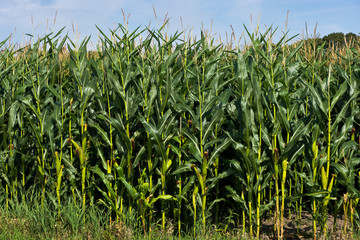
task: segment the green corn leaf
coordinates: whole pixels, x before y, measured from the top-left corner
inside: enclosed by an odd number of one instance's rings
[[[225,185],[226,190],[230,193],[229,196],[230,197],[236,202],[241,204],[242,208],[246,211],[248,211],[248,208],[247,204],[244,199],[241,198],[238,194],[232,187],[227,185],[226,187]]]
[[[287,156],[287,153],[289,153],[289,151],[293,150],[295,145],[298,144],[299,140],[308,133],[310,127],[312,123],[313,122],[308,122],[305,126],[304,122],[301,122],[296,128],[294,131],[293,135],[292,135],[290,140],[288,144],[287,142],[286,148],[283,150],[282,154],[282,158],[283,156]]]
[[[359,96],[360,91],[356,91],[352,97],[343,105],[341,110],[337,115],[336,120],[332,123],[331,128],[332,133],[338,125],[341,121],[341,120],[345,118],[345,114],[347,111],[347,109],[352,101],[357,98],[358,94]]]
[[[138,152],[134,160],[132,167],[134,170],[137,167],[146,151],[146,149],[143,145],[140,150]]]
[[[204,193],[205,191],[205,184],[203,176],[201,175],[199,170],[195,164],[194,165],[193,163],[192,168],[195,172],[198,179],[199,183],[201,187],[202,192]]]
[[[39,148],[43,149],[42,142],[42,137],[40,132],[38,128],[36,128],[34,123],[30,117],[30,114],[26,111],[24,111],[25,113],[26,118],[32,129],[38,144]]]
[[[105,142],[107,146],[110,146],[111,144],[110,139],[108,137],[107,133],[96,123],[92,121],[88,121],[88,124],[90,128],[96,129],[97,134],[99,134],[99,135],[104,142]]]
[[[179,112],[180,111],[187,113],[189,113],[192,119],[196,118],[195,117],[195,114],[193,110],[190,108],[192,107],[190,107],[184,103],[183,104],[181,103],[177,103],[179,104],[174,104],[174,109]]]
[[[333,109],[335,105],[344,94],[347,90],[348,89],[348,85],[347,82],[343,82],[340,86],[338,90],[337,91],[334,96],[331,97],[331,101],[330,110],[331,112],[332,110]]]
[[[221,110],[217,111],[216,111],[215,115],[214,115],[209,123],[202,127],[206,128],[205,129],[203,136],[203,143],[206,143],[209,136],[214,130],[214,126],[224,117],[224,115],[223,111],[219,111]]]
[[[320,198],[324,198],[328,193],[329,192],[325,190],[317,190],[319,191],[315,191],[303,194],[298,194],[291,196],[285,197],[286,201],[295,201],[301,198],[306,197]]]
[[[146,130],[153,139],[155,143],[156,143],[158,147],[157,150],[159,151],[160,155],[162,158],[162,160],[166,160],[167,159],[165,153],[165,147],[162,140],[160,133],[156,127],[150,123],[149,123],[143,118],[140,119],[140,120]]]
[[[12,103],[10,109],[8,117],[9,118],[8,123],[8,133],[10,137],[12,135],[14,126],[16,122],[17,114],[19,109],[19,105],[18,101],[14,101],[16,102]]]
[[[115,192],[108,179],[107,178],[107,177],[104,172],[101,171],[99,167],[95,166],[97,167],[94,167],[90,168],[90,170],[99,176],[104,184],[105,184],[106,187],[111,196],[117,196]]]
[[[185,131],[183,132],[186,137],[191,141],[193,148],[194,146],[194,150],[193,154],[195,154],[194,157],[196,157],[198,159],[200,155],[200,160],[201,158],[201,152],[199,148],[199,146],[198,139],[192,134],[187,131]],[[200,161],[202,161],[201,159]]]
[[[88,103],[90,99],[95,92],[94,86],[92,85],[87,85],[89,86],[85,86],[83,90],[83,97],[81,101],[80,107],[81,109],[81,113],[84,114],[85,110],[88,106]]]
[[[196,176],[192,175],[188,180],[185,185],[181,192],[182,196],[187,196],[187,192],[194,186],[195,182]],[[186,201],[188,201],[187,199]]]
[[[52,153],[55,153],[55,147],[56,149],[55,142],[54,129],[54,125],[52,123],[52,118],[48,117],[47,118],[45,113],[44,115],[44,121],[43,119],[44,126],[44,131],[48,137],[49,141],[50,149]]]
[[[202,164],[203,162],[203,158],[201,156],[200,149],[199,151],[198,146],[196,146],[192,143],[190,143],[186,145],[188,146],[188,147],[192,157],[196,159],[198,162]]]
[[[219,144],[211,154],[210,158],[208,162],[208,165],[212,165],[214,163],[215,159],[219,157],[221,153],[225,151],[231,144],[231,142],[229,138],[225,138],[220,145]]]
[[[231,169],[228,170],[223,172],[221,172],[217,177],[211,178],[207,178],[205,182],[207,186],[208,191],[209,191],[218,184],[220,180],[228,177],[232,175],[235,172]]]
[[[154,204],[157,200],[172,200],[177,201],[177,199],[170,195],[159,195],[158,197],[154,198],[150,201],[150,205]]]
[[[181,174],[185,172],[191,171],[192,170],[191,168],[192,164],[190,163],[187,163],[183,164],[170,174],[172,175],[176,175]]]
[[[331,163],[331,166],[334,167],[341,176],[342,178],[347,179],[348,177],[349,170],[342,164],[338,163]]]
[[[97,190],[101,193],[104,198],[105,198],[106,202],[101,199],[102,202],[107,205],[110,205],[112,209],[117,209],[117,205],[116,207],[114,200],[109,197],[108,194],[109,193],[107,193],[101,189],[102,188],[97,187]]]
[[[140,195],[137,191],[136,188],[132,187],[125,179],[124,177],[120,177],[117,179],[119,179],[128,191],[130,194],[132,198],[132,199],[136,200],[139,196]]]
[[[121,122],[121,118],[116,118],[110,117],[106,115],[98,115],[100,116],[96,116],[100,119],[105,120],[112,124],[112,125],[117,131],[120,135],[122,140],[125,145],[127,150],[130,151],[131,147],[131,141],[127,135],[126,132],[125,127],[122,121]]]

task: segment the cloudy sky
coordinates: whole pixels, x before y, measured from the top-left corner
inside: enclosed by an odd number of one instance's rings
[[[74,36],[73,25],[80,34],[80,38],[91,35],[91,40],[96,44],[98,33],[95,25],[99,26],[103,31],[107,32],[119,23],[124,23],[122,9],[126,16],[130,15],[129,20],[129,28],[133,29],[138,26],[148,26],[151,22],[151,28],[160,27],[166,15],[170,20],[166,30],[170,33],[182,29],[181,18],[184,27],[188,32],[192,27],[195,35],[199,35],[201,28],[210,29],[212,21],[212,33],[217,38],[220,34],[223,39],[232,32],[231,25],[234,30],[237,40],[244,31],[243,23],[252,31],[256,26],[258,19],[260,19],[260,32],[264,30],[271,25],[278,27],[277,33],[279,37],[285,29],[285,20],[289,9],[288,27],[289,35],[306,34],[305,22],[307,25],[308,35],[312,36],[317,23],[317,34],[323,36],[333,32],[353,33],[360,34],[360,0],[271,0],[224,0],[220,1],[212,0],[92,0],[0,0],[0,42],[13,33],[13,42],[22,43],[29,33],[34,36],[41,36],[47,33],[66,27],[64,35],[68,33],[70,37]],[[155,7],[156,17],[153,11]]]

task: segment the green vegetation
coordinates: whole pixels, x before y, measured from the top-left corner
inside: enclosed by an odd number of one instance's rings
[[[360,188],[360,90],[360,41],[354,41],[329,49],[313,40],[290,44],[293,38],[285,36],[277,42],[272,41],[274,33],[269,29],[265,34],[247,32],[252,44],[243,49],[214,44],[214,39],[204,33],[198,41],[179,33],[169,36],[163,33],[163,29],[129,32],[124,26],[120,26],[108,36],[99,29],[101,36],[97,51],[87,52],[88,37],[78,46],[67,37],[61,38],[61,32],[47,35],[30,45],[20,48],[5,45],[7,41],[0,42],[0,107],[0,204],[3,208],[2,221],[29,221],[23,211],[20,220],[6,217],[8,212],[27,207],[37,222],[44,221],[43,233],[56,231],[55,224],[62,225],[73,234],[83,228],[78,238],[88,238],[85,234],[109,234],[112,223],[128,232],[141,230],[141,237],[157,237],[173,227],[171,236],[205,236],[210,233],[226,236],[230,232],[259,239],[264,232],[263,221],[273,219],[273,234],[279,239],[286,238],[285,219],[294,219],[299,235],[304,215],[311,214],[312,237],[329,234],[340,226],[345,237],[358,229]],[[329,212],[334,219],[334,224],[328,225]],[[338,226],[336,221],[342,217],[344,224]]]
[[[351,42],[359,42],[360,38],[359,36],[353,33],[350,33],[344,34],[340,32],[336,32],[338,33],[332,33],[325,36],[321,38],[316,38],[316,40],[317,44],[322,45],[323,43],[325,48],[338,47],[343,47],[347,45],[351,45]]]

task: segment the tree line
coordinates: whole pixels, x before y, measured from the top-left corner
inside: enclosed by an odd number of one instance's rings
[[[360,38],[360,36],[351,32],[346,34],[345,34],[341,32],[335,32],[327,35],[321,38],[320,36],[316,36],[313,38],[311,38],[304,41],[313,41],[315,40],[316,45],[323,45],[324,43],[324,48],[328,48],[333,46],[336,47],[341,47],[351,42],[359,42]]]

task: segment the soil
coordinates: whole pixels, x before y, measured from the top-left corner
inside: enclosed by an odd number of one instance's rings
[[[303,212],[301,220],[298,222],[294,213],[291,218],[284,216],[284,239],[290,240],[307,239],[314,239],[313,228],[313,221],[311,213],[307,212]],[[346,232],[344,231],[345,227],[345,223],[344,216],[338,217],[336,220],[336,225],[334,229],[334,216],[329,215],[327,222],[327,235],[320,233],[320,226],[317,222],[317,234],[316,239],[331,239],[335,240],[339,239],[355,239],[351,231],[351,225],[349,219],[346,222]],[[274,225],[275,223],[274,219],[270,219],[263,222],[262,226],[260,239],[277,239],[274,229]]]

